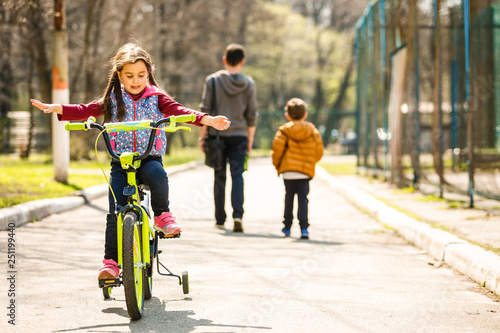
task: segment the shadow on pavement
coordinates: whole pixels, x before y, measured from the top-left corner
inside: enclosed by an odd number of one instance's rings
[[[229,230],[226,230],[225,233],[221,234],[223,236],[243,237],[248,238],[271,238],[280,239],[284,237],[272,234],[262,234],[242,233],[236,233]]]
[[[150,300],[146,301],[143,318],[137,321],[132,321],[128,324],[105,324],[72,328],[54,331],[57,332],[92,331],[99,329],[109,329],[129,326],[130,332],[157,332],[186,333],[191,332],[198,327],[222,327],[238,329],[273,329],[270,327],[243,325],[220,324],[208,319],[194,319],[195,311],[168,311],[167,306],[174,301],[165,302],[156,297],[152,297]],[[126,308],[113,307],[101,310],[105,313],[115,314],[121,317],[129,317]],[[182,300],[190,300],[190,298],[186,298]]]
[[[225,230],[225,232],[220,234],[223,236],[228,236],[244,238],[258,238],[281,239],[286,239],[286,238],[280,235],[274,234],[263,234],[241,233],[236,233],[229,230]],[[325,241],[309,239],[293,239],[293,237],[289,237],[292,239],[296,242],[302,243],[306,243],[318,245],[341,245],[344,243],[339,242]]]
[[[299,243],[307,243],[317,245],[329,245],[327,246],[334,245],[342,245],[344,244],[340,242],[324,241],[315,240],[307,239],[295,239],[294,242]]]
[[[95,210],[106,213],[107,215],[108,211],[109,210],[103,209],[103,208],[88,202],[84,204],[86,205],[84,206],[86,206]]]

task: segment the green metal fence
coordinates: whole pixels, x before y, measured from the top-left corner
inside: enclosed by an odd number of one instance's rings
[[[425,182],[438,185],[442,192],[446,189],[468,193],[472,207],[475,193],[500,200],[500,3],[492,0],[417,0],[379,0],[368,5],[356,28],[355,50],[357,77],[357,150],[359,167],[369,175],[385,177],[388,181],[404,186],[411,184],[416,187]]]

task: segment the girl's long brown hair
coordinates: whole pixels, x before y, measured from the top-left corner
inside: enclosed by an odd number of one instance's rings
[[[109,75],[109,80],[103,96],[103,101],[101,105],[104,116],[104,123],[110,122],[112,109],[111,104],[111,93],[113,92],[115,96],[117,104],[117,115],[118,121],[122,121],[126,114],[125,106],[122,95],[121,84],[117,72],[121,72],[125,64],[133,64],[140,60],[144,62],[147,68],[149,76],[149,83],[158,87],[158,85],[154,77],[153,72],[154,67],[150,55],[141,47],[135,43],[127,43],[120,48],[111,60],[111,69]]]

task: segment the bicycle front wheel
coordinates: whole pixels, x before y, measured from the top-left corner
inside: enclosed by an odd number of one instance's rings
[[[137,320],[141,318],[143,313],[145,296],[144,289],[145,265],[143,261],[141,234],[141,226],[138,222],[138,218],[135,213],[130,212],[125,215],[123,222],[122,252],[123,262],[123,282],[128,314],[132,320]]]

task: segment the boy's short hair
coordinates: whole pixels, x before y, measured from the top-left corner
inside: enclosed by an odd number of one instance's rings
[[[285,107],[285,110],[291,118],[295,120],[299,120],[303,118],[307,110],[307,105],[302,99],[298,98],[291,98],[287,103]]]
[[[227,45],[225,52],[225,56],[227,63],[231,66],[235,66],[239,64],[245,57],[245,50],[243,46],[239,44],[235,43],[234,43]]]

